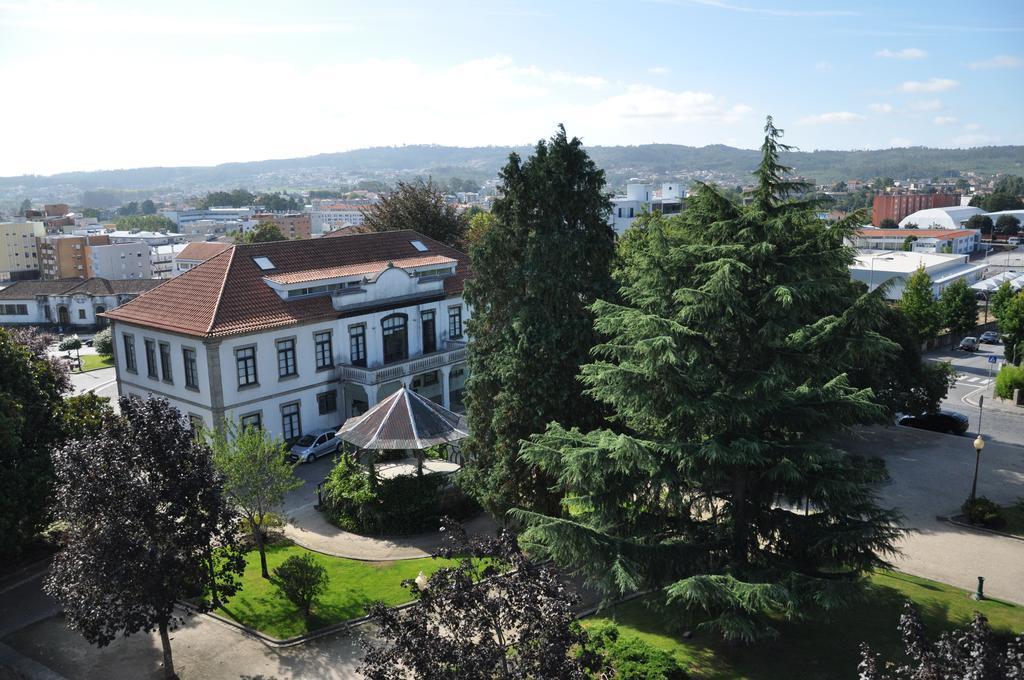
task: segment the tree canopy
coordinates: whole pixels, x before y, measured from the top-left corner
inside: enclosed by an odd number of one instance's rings
[[[1024,209],[1024,200],[1015,195],[999,192],[995,192],[990,194],[983,194],[975,195],[971,200],[969,205],[975,207],[979,207],[988,212],[992,212],[1008,210]]]
[[[514,153],[501,173],[501,198],[495,201],[488,223],[469,250],[475,277],[466,283],[465,301],[474,308],[468,324],[470,377],[465,391],[471,435],[465,446],[469,459],[460,481],[490,512],[500,515],[514,504],[554,508],[557,501],[548,490],[550,479],[519,457],[520,442],[531,434],[541,432],[550,420],[583,426],[597,425],[601,411],[576,377],[595,340],[591,303],[612,293],[610,268],[614,253],[614,232],[607,222],[610,204],[604,192],[605,176],[589,157],[578,138],[568,138],[563,127],[549,141],[539,141],[532,156],[524,162]]]
[[[131,215],[116,218],[115,223],[118,229],[129,231],[178,232],[177,224],[172,220],[162,215]]]
[[[215,207],[231,207],[238,208],[256,205],[256,195],[242,188],[229,191],[216,191],[208,193],[205,197],[200,200],[197,207],[204,209]]]
[[[922,265],[907,278],[902,296],[899,302],[899,306],[906,318],[919,344],[936,336],[942,324],[942,311],[935,297],[932,280]]]
[[[1002,214],[997,220],[995,226],[995,232],[1007,236],[1016,236],[1020,230],[1020,220],[1012,214]]]
[[[974,293],[963,279],[958,279],[941,290],[939,305],[942,315],[942,322],[955,338],[961,336],[973,330],[977,325],[977,300]]]
[[[549,476],[564,497],[561,514],[514,511],[527,528],[522,540],[611,595],[649,588],[661,593],[674,617],[700,614],[705,627],[730,639],[751,640],[773,633],[770,615],[798,616],[811,608],[838,608],[859,594],[864,572],[884,565],[900,532],[897,513],[877,506],[876,492],[885,475],[882,464],[851,455],[835,446],[835,436],[846,428],[887,418],[871,389],[854,386],[848,372],[898,350],[898,345],[880,334],[888,306],[880,291],[865,292],[850,280],[848,268],[855,255],[843,242],[860,226],[862,214],[828,226],[816,217],[821,202],[792,197],[808,188],[779,163],[781,133],[768,118],[756,181],[748,205],[734,204],[708,185],[699,185],[683,214],[669,218],[654,216],[615,271],[623,302],[599,301],[592,306],[601,340],[580,376],[591,394],[610,408],[615,428],[585,430],[554,423],[524,446],[523,458]]]
[[[234,232],[234,240],[236,244],[249,244],[280,241],[287,240],[277,225],[271,222],[260,222],[250,231]]]
[[[980,231],[983,236],[990,236],[993,229],[993,221],[988,215],[978,214],[979,215],[974,215],[965,222],[965,227],[969,229],[976,229]]]
[[[430,181],[420,182],[400,182],[395,191],[381,195],[379,201],[364,212],[364,225],[375,231],[390,231],[411,229],[455,248],[464,249],[464,240],[469,221],[454,205],[447,202],[442,192]]]
[[[1017,175],[1006,174],[999,177],[994,184],[993,188],[995,193],[1005,194],[1013,196],[1024,196],[1024,177]]]
[[[57,482],[52,500],[55,515],[66,527],[60,551],[55,555],[44,589],[59,601],[70,626],[79,631],[87,641],[102,647],[123,636],[158,629],[163,643],[165,678],[175,678],[168,633],[182,620],[176,608],[178,600],[211,592],[213,600],[223,601],[236,591],[245,562],[236,540],[234,515],[222,490],[222,480],[213,465],[210,450],[198,438],[182,414],[163,399],[120,398],[120,415],[108,414],[99,432],[68,442],[52,455]]]

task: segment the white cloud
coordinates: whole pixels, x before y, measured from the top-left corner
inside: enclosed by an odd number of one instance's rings
[[[897,148],[908,147],[913,145],[911,140],[907,138],[899,137],[894,137],[889,140],[889,145],[893,148]]]
[[[832,65],[830,62],[822,60],[817,62],[814,67],[816,71],[823,72],[827,72],[832,70]]]
[[[869,110],[873,112],[883,114],[887,114],[893,112],[893,108],[890,104],[886,103],[874,103],[868,105]]]
[[[648,73],[655,75],[666,75],[670,73],[671,69],[667,67],[663,66],[656,66],[648,69]]]
[[[886,58],[892,58],[909,60],[912,59],[922,59],[927,57],[927,52],[918,48],[905,48],[896,51],[885,49],[880,50],[875,53],[876,56]]]
[[[952,116],[937,116],[933,118],[933,123],[937,125],[946,125],[955,123],[958,120]]]
[[[690,91],[677,92],[645,85],[630,85],[625,93],[612,96],[598,103],[594,109],[596,113],[618,119],[663,119],[677,121],[713,121],[732,122],[751,112],[751,107],[742,104],[728,107],[720,97],[708,92]]]
[[[976,131],[981,129],[981,125],[975,122],[971,122],[964,125],[964,129],[971,131]]]
[[[906,81],[899,87],[902,91],[911,93],[930,92],[941,92],[951,90],[960,84],[956,81],[951,79],[939,78],[932,78],[927,81]]]
[[[998,55],[989,59],[973,62],[969,65],[971,69],[1017,68],[1024,64],[1024,61],[1017,57],[1008,55]]]
[[[730,3],[719,0],[657,0],[664,4],[678,5],[695,4],[738,12],[760,14],[774,16],[797,17],[861,16],[859,12],[847,10],[798,10],[747,6]]]
[[[927,112],[940,110],[942,107],[942,102],[938,99],[934,99],[930,100],[925,100],[913,102],[910,104],[910,108],[917,111],[923,111]]]
[[[865,116],[856,113],[844,111],[838,112],[830,112],[803,117],[798,122],[802,124],[839,123],[845,123],[864,120]]]

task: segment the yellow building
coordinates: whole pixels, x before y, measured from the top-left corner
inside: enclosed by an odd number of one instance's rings
[[[38,278],[39,267],[36,238],[45,236],[45,230],[44,223],[40,221],[27,221],[23,222],[0,222],[0,281],[16,280],[30,278]]]

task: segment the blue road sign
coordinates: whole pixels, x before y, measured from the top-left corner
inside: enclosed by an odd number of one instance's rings
[[[997,357],[995,356],[989,356],[988,359],[988,363],[993,364],[997,363]]]

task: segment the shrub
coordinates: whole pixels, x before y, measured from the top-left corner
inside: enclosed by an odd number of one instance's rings
[[[1001,508],[996,504],[990,500],[984,497],[977,497],[972,504],[970,500],[964,503],[961,509],[968,522],[972,524],[977,524],[988,527],[997,527],[1002,525],[1005,521],[1002,515]]]
[[[93,347],[99,355],[106,356],[111,356],[113,353],[113,342],[111,328],[105,328],[93,336]]]
[[[616,680],[684,680],[689,677],[672,655],[665,651],[656,648],[639,638],[631,636],[622,637],[617,627],[609,623],[587,629],[588,640],[581,655],[588,656],[596,655],[601,663],[595,664],[592,658],[588,664],[592,668],[596,665],[601,671],[611,669]],[[609,674],[595,674],[594,677],[605,677]]]
[[[283,596],[295,605],[308,619],[312,607],[316,600],[326,591],[328,580],[326,569],[309,553],[289,557],[279,566],[273,570],[272,582],[279,592]]]
[[[996,396],[1006,399],[1011,399],[1015,389],[1019,389],[1024,390],[1024,366],[1015,366],[1011,364],[1006,364],[999,372],[996,377],[995,384],[995,390]]]

